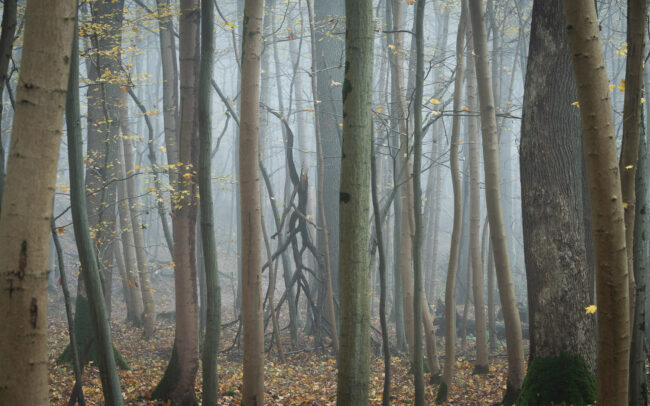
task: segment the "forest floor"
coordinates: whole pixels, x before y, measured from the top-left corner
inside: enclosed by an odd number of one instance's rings
[[[265,405],[334,405],[336,401],[336,360],[330,351],[313,350],[313,341],[303,338],[300,349],[291,352],[288,337],[283,337],[283,345],[287,354],[287,364],[281,362],[274,348],[272,353],[267,353],[265,362],[266,390]],[[111,324],[114,344],[132,369],[119,371],[125,403],[131,405],[153,405],[158,404],[149,399],[150,393],[162,376],[171,352],[174,336],[173,320],[159,316],[155,338],[146,341],[142,336],[142,330],[125,322],[120,296],[115,294]],[[482,405],[493,404],[501,399],[504,391],[507,368],[506,358],[503,353],[495,355],[490,362],[490,371],[487,375],[479,376],[472,375],[473,342],[468,341],[468,349],[457,357],[457,375],[447,405]],[[69,365],[56,364],[56,359],[69,341],[62,298],[58,292],[50,295],[48,332],[49,348],[49,383],[50,405],[66,405],[74,384],[73,370]],[[241,401],[242,379],[242,352],[235,348],[221,353],[219,360],[219,405],[239,405]],[[391,404],[411,404],[414,395],[412,376],[409,372],[409,363],[405,354],[398,354],[392,357],[392,375]],[[101,385],[97,367],[92,364],[84,370],[84,395],[88,405],[101,405],[103,401]],[[373,354],[371,369],[371,381],[370,398],[372,404],[381,405],[383,385],[383,359]],[[160,312],[173,309],[173,294],[162,286],[158,293]],[[231,347],[237,331],[236,322],[233,327],[223,329],[222,350]],[[426,385],[427,404],[433,404],[438,385]],[[201,375],[199,370],[195,386],[197,398],[201,399]],[[232,317],[231,310],[225,318],[227,323]],[[373,332],[377,341],[381,338]],[[439,341],[439,352],[443,349]],[[378,325],[378,319],[372,323]]]

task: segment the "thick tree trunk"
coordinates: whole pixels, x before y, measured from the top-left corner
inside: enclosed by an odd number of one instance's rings
[[[179,149],[179,162],[184,163],[180,170],[176,191],[172,199],[173,213],[173,237],[175,270],[174,274],[176,319],[174,348],[164,376],[151,395],[154,399],[169,400],[176,404],[195,405],[194,384],[199,364],[197,284],[195,251],[198,183],[196,172],[198,164],[198,105],[199,30],[200,10],[198,0],[180,0],[180,79],[181,83]]]
[[[240,193],[241,199],[242,281],[241,288],[244,361],[243,393],[242,404],[247,406],[264,405],[264,354],[261,285],[262,251],[261,238],[261,206],[259,180],[259,144],[258,140],[259,128],[259,85],[263,14],[263,0],[246,0],[244,11],[244,22],[242,42],[242,57],[241,122],[239,144]]]
[[[527,402],[585,404],[595,401],[595,380],[591,372],[595,367],[595,318],[585,313],[584,308],[593,303],[593,292],[590,288],[593,273],[588,265],[583,210],[582,184],[583,175],[582,143],[578,109],[572,106],[577,96],[566,32],[557,28],[559,23],[563,24],[562,0],[536,0],[533,7],[530,47],[527,67],[520,151],[520,162],[522,197],[522,216],[530,321],[530,360],[528,372],[520,397]],[[563,380],[563,389],[558,391],[556,376],[564,373],[570,374]]]
[[[371,0],[346,0],[346,69],[343,87],[343,136],[341,169],[340,218],[340,257],[341,337],[338,365],[337,405],[368,405],[370,362],[370,348],[369,281],[370,277],[367,226],[369,217],[370,171],[370,160],[372,136],[372,119],[371,115],[373,63],[373,17]]]
[[[598,344],[597,365],[598,377],[597,404],[625,405],[628,400],[629,336],[630,332],[629,321],[628,277],[624,215],[620,176],[618,168],[608,79],[604,67],[604,61],[597,17],[594,3],[589,0],[576,0],[563,2],[569,42],[576,79],[582,124],[584,151],[590,195],[596,270],[596,292],[598,311]]]
[[[508,359],[508,369],[507,388],[503,403],[508,405],[514,402],[520,389],[524,374],[524,359],[521,328],[512,281],[506,236],[501,205],[499,169],[499,158],[495,110],[490,73],[483,5],[480,0],[469,0],[469,7],[472,24],[472,29],[481,115],[481,124],[485,175],[487,212],[490,223],[490,233],[493,246],[497,280],[505,322]]]
[[[1,320],[4,327],[0,332],[0,363],[3,367],[0,373],[0,404],[48,404],[47,304],[47,274],[51,217],[63,111],[69,67],[76,3],[70,0],[56,2],[32,1],[27,5],[25,34],[20,75],[5,188],[0,219],[0,256],[3,260],[0,267],[2,293],[0,297]]]

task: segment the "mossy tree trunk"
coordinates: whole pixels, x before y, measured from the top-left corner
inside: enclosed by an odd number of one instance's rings
[[[604,60],[598,19],[593,1],[589,0],[563,1],[564,11],[580,106],[584,152],[589,190],[595,254],[597,311],[598,325],[597,380],[598,386],[597,403],[605,405],[625,405],[628,401],[628,376],[630,345],[628,273],[623,203],[615,140],[608,78],[604,66]]]
[[[587,231],[584,226],[583,201],[583,177],[582,142],[578,108],[570,105],[577,99],[576,84],[572,70],[570,53],[565,30],[558,30],[558,24],[564,24],[562,0],[536,0],[533,7],[530,47],[527,66],[520,151],[520,165],[522,196],[522,216],[530,321],[530,367],[518,402],[588,404],[595,400],[594,381],[596,344],[595,339],[595,318],[584,310],[594,299],[590,281],[594,276],[587,259]],[[544,366],[555,369],[560,365],[558,359],[564,352],[566,356],[564,365],[576,374],[562,382],[562,391],[557,388],[557,369],[543,370]]]

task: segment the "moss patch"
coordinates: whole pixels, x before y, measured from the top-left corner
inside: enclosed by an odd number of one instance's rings
[[[580,406],[593,403],[596,399],[596,379],[589,371],[582,357],[562,353],[558,358],[539,358],[534,360],[529,367],[518,398],[516,404],[524,406],[535,405],[548,405],[552,403],[559,404],[563,403]]]
[[[447,384],[443,381],[439,386],[435,401],[436,404],[441,404],[447,400],[448,394],[448,389]]]

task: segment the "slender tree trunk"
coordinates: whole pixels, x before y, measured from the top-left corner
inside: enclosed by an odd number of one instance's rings
[[[636,297],[634,317],[634,326],[632,330],[631,352],[630,356],[629,405],[640,406],[648,405],[647,378],[645,372],[645,361],[646,355],[644,350],[645,338],[645,306],[647,259],[647,240],[645,236],[645,230],[647,230],[647,148],[645,131],[642,131],[639,146],[639,154],[635,185],[636,191],[636,205],[634,245],[634,271],[636,279]]]
[[[199,74],[199,91],[198,110],[200,147],[199,148],[199,190],[201,194],[200,204],[201,234],[207,294],[206,332],[204,338],[202,366],[203,372],[203,405],[213,405],[217,404],[218,390],[217,358],[219,351],[221,320],[221,291],[219,281],[216,242],[214,227],[214,218],[212,190],[211,163],[212,140],[211,125],[211,92],[210,85],[212,77],[214,42],[214,8],[212,0],[201,0],[201,58]]]
[[[598,375],[597,404],[626,405],[628,400],[628,378],[630,338],[627,262],[623,202],[621,192],[621,181],[618,169],[608,78],[604,69],[604,61],[597,17],[594,3],[589,0],[576,0],[563,3],[580,105],[584,149],[591,204],[591,213],[595,253],[598,327],[597,366]]]
[[[462,223],[462,194],[460,180],[458,152],[460,141],[460,116],[456,113],[453,118],[452,133],[450,143],[450,166],[454,201],[453,216],[453,225],[451,238],[450,253],[445,291],[445,363],[443,371],[443,382],[439,389],[436,401],[441,402],[446,400],[455,372],[456,361],[455,357],[456,313],[454,296],[456,273],[458,265],[460,246],[460,238]],[[466,35],[467,7],[466,0],[463,0],[456,40],[456,60],[453,107],[454,112],[461,112],[462,84],[464,73],[464,39]]]
[[[264,405],[264,354],[261,285],[262,250],[261,241],[261,208],[259,178],[259,144],[258,140],[259,128],[259,84],[263,13],[263,0],[245,0],[242,48],[242,58],[241,121],[239,147],[240,194],[241,198],[242,280],[241,289],[244,356],[243,365],[244,376],[242,404],[247,406]]]
[[[623,132],[619,165],[619,170],[621,181],[622,199],[625,213],[624,217],[626,233],[626,243],[627,263],[629,282],[630,326],[632,330],[636,296],[633,249],[635,206],[635,182],[641,125],[641,101],[643,82],[643,72],[647,0],[629,0],[627,10],[627,49],[623,119]]]
[[[133,227],[131,220],[126,182],[122,180],[117,184],[118,194],[118,199],[117,203],[118,207],[120,224],[119,228],[123,250],[125,267],[127,278],[126,282],[129,293],[132,299],[133,311],[130,321],[140,325],[143,323],[144,306],[143,299],[137,272],[137,260],[135,250]],[[120,179],[125,179],[127,175],[124,167],[123,150],[122,143],[118,141],[118,156],[117,154],[118,167],[117,174]]]
[[[180,170],[175,194],[172,199],[173,215],[175,307],[176,311],[175,340],[170,360],[164,375],[152,394],[153,399],[170,400],[175,404],[190,405],[195,404],[194,385],[199,363],[199,339],[196,264],[195,252],[198,182],[196,174],[198,163],[198,103],[199,33],[200,9],[198,0],[180,0],[180,79],[182,92],[180,98],[179,161],[183,163]]]
[[[116,369],[116,364],[105,303],[102,288],[94,243],[91,239],[86,204],[86,192],[83,167],[83,144],[81,132],[79,97],[79,72],[78,68],[79,54],[75,23],[75,32],[71,57],[66,105],[66,119],[70,184],[70,199],[75,238],[81,264],[82,279],[85,287],[81,292],[87,292],[88,298],[77,297],[77,309],[84,307],[90,307],[90,317],[94,334],[94,346],[102,384],[105,404],[111,406],[121,406],[123,403],[120,384]],[[52,59],[46,59],[43,63],[49,64],[49,69],[52,69]],[[89,302],[84,306],[79,306],[79,302],[85,300]],[[28,62],[23,55],[23,64]],[[79,319],[79,315],[75,314],[75,318]]]
[[[413,189],[414,230],[413,247],[414,293],[413,299],[414,325],[414,365],[415,405],[423,406],[425,401],[423,360],[422,355],[422,326],[421,321],[423,310],[428,311],[422,306],[424,297],[424,285],[422,275],[422,265],[421,250],[423,229],[422,220],[422,189],[421,185],[422,155],[422,103],[424,80],[424,22],[425,0],[418,0],[416,8],[415,31],[416,53],[415,91],[413,102],[414,127],[414,156]]]
[[[476,357],[474,369],[474,373],[485,375],[488,371],[488,356],[486,320],[484,294],[483,257],[481,247],[481,229],[480,164],[478,117],[468,117],[468,132],[470,176],[470,251],[472,274],[472,281],[475,315]],[[469,50],[467,60],[467,96],[469,111],[478,111],[478,106],[474,60],[471,56],[472,47],[468,45]],[[468,42],[471,41],[471,30],[468,29]]]
[[[341,337],[338,366],[337,405],[368,405],[370,363],[370,349],[369,282],[370,278],[367,225],[369,217],[370,173],[370,162],[372,135],[372,119],[371,115],[373,63],[373,17],[371,0],[346,0],[346,65],[343,87],[343,134],[341,176],[341,188],[339,208],[340,218],[340,257]]]
[[[143,319],[144,323],[144,333],[146,338],[151,338],[154,334],[156,316],[155,303],[153,296],[153,288],[151,284],[149,272],[147,268],[147,259],[143,234],[143,225],[141,219],[141,213],[137,193],[135,174],[135,166],[133,154],[134,149],[129,135],[130,133],[126,117],[128,117],[128,111],[125,92],[123,94],[123,100],[120,113],[123,137],[122,138],[123,164],[125,169],[126,179],[126,193],[131,221],[136,258],[139,284],[144,307]]]
[[[4,366],[0,373],[0,404],[12,404],[39,405],[48,403],[47,302],[47,272],[49,253],[49,242],[56,169],[58,160],[62,116],[68,76],[76,2],[67,0],[58,2],[32,1],[27,6],[20,79],[17,88],[17,100],[12,131],[12,138],[0,219],[0,256],[3,260],[0,269],[2,292],[0,296],[1,320],[4,327],[0,333],[0,364]]]
[[[386,279],[386,261],[383,242],[383,228],[381,223],[379,203],[377,188],[376,154],[375,156],[374,140],[371,144],[371,193],[375,224],[379,261],[380,292],[379,307],[379,313],[382,336],[382,348],[384,360],[384,377],[382,397],[382,406],[390,406],[391,380],[391,361],[390,346],[386,316],[386,298],[387,294]]]
[[[499,158],[495,110],[490,73],[483,5],[480,0],[469,0],[469,7],[472,24],[472,29],[481,115],[481,123],[486,190],[486,200],[487,212],[490,223],[490,233],[493,246],[497,280],[499,288],[505,323],[508,358],[508,367],[507,388],[503,402],[507,405],[514,403],[521,386],[524,374],[524,359],[521,328],[512,279],[506,236],[501,205],[499,169]]]

